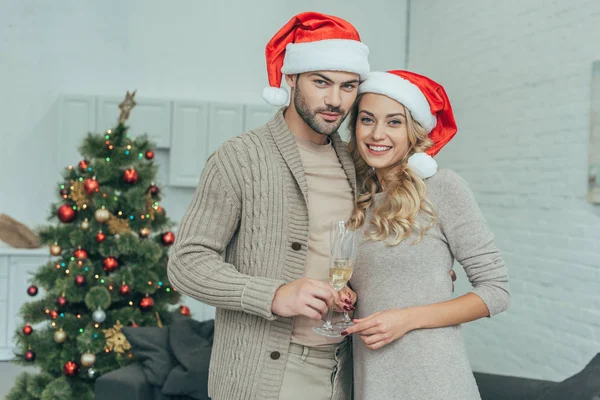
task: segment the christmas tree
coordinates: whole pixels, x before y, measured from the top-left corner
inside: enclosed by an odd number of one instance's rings
[[[159,203],[161,199],[160,189],[154,182],[157,170],[154,160],[153,143],[144,135],[129,137],[126,122],[135,104],[135,92],[130,92],[119,106],[121,112],[117,126],[103,134],[88,134],[79,149],[83,158],[76,167],[69,166],[64,172],[57,191],[61,199],[51,206],[50,221],[57,221],[39,231],[42,242],[49,245],[51,261],[39,268],[32,278],[28,294],[36,297],[39,288],[43,289],[43,297],[24,304],[19,312],[23,322],[15,334],[19,349],[15,363],[40,367],[40,374],[22,373],[8,396],[9,400],[44,399],[93,399],[94,382],[98,376],[133,362],[131,347],[121,331],[122,326],[161,326],[168,323],[172,305],[178,302],[178,293],[170,286],[167,275],[168,246],[174,243],[174,234],[168,230],[172,225]],[[188,315],[190,311],[182,305],[181,314]]]

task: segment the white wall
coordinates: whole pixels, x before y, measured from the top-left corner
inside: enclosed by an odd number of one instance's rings
[[[455,170],[468,180],[503,252],[510,271],[513,305],[506,314],[466,326],[465,331],[471,362],[476,370],[559,380],[580,370],[600,349],[600,213],[586,202],[588,136],[590,129],[590,82],[592,61],[600,59],[600,2],[562,0],[550,2],[539,0],[499,2],[483,2],[476,0],[411,2],[408,67],[428,75],[444,84],[454,107],[459,127],[459,134],[438,156],[441,165]],[[458,291],[468,290],[466,276],[460,275]]]
[[[88,1],[66,0],[51,2],[36,0],[14,1],[0,0],[0,113],[2,146],[0,161],[0,211],[8,214],[32,227],[45,223],[50,203],[57,200],[55,190],[61,168],[80,160],[57,160],[56,146],[77,146],[79,143],[56,143],[56,103],[59,95],[65,93],[122,96],[127,89],[138,89],[137,98],[166,98],[234,101],[262,104],[261,93],[267,82],[263,48],[273,34],[297,12],[313,10],[337,15],[352,22],[371,49],[373,69],[404,66],[405,42],[406,1],[375,0],[368,6],[356,0],[324,4],[320,1],[262,0],[255,2],[224,0],[215,1],[101,0]],[[191,194],[191,190],[167,188],[164,206],[176,222],[182,215]],[[162,151],[157,158],[164,166],[168,154]],[[160,173],[161,182],[166,183],[167,172],[165,166]]]

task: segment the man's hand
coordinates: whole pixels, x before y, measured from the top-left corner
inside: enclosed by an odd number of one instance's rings
[[[339,294],[327,283],[307,278],[302,278],[282,286],[276,292],[271,309],[274,314],[284,317],[291,317],[300,315],[319,320],[326,315],[330,306],[340,302]]]

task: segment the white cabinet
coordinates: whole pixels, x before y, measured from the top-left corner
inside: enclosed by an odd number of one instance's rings
[[[229,139],[263,125],[273,117],[278,109],[267,105],[259,105],[196,101],[182,101],[167,99],[145,99],[139,96],[127,122],[131,138],[144,133],[157,145],[157,162],[169,180],[162,182],[168,186],[186,188],[196,188],[207,158],[222,144]],[[115,96],[67,95],[61,97],[59,114],[58,139],[59,170],[68,164],[75,165],[82,158],[78,153],[78,146],[89,132],[101,133],[116,126],[120,112],[119,105],[123,99]]]
[[[167,149],[170,147],[171,125],[171,102],[167,100],[136,98],[136,106],[132,111],[126,124],[129,128],[128,134],[133,137],[143,134],[147,134],[150,140],[154,141],[158,149]],[[118,123],[120,112],[119,105],[123,100],[122,98],[112,97],[98,97],[97,102],[97,120],[95,130],[97,132],[102,132],[115,127]]]
[[[212,154],[224,142],[243,133],[244,129],[244,109],[243,105],[235,104],[211,103],[210,106],[209,127],[208,144],[208,155]]]
[[[78,163],[81,157],[78,151],[78,147],[89,132],[94,132],[95,128],[96,114],[95,110],[96,100],[95,96],[64,96],[60,99],[58,125],[57,153],[60,164],[56,170],[60,170],[68,165],[74,165]]]
[[[30,276],[49,260],[49,252],[48,248],[34,249],[10,249],[0,249],[0,361],[13,359],[16,349],[14,342],[14,336],[16,329],[22,325],[24,321],[19,315],[19,310],[24,303],[41,298],[44,294],[41,289],[37,296],[33,298],[26,293]]]
[[[173,108],[173,132],[169,157],[169,185],[174,186],[194,187],[197,186],[202,169],[208,156],[208,113],[209,105],[205,102],[175,102]]]
[[[265,124],[273,118],[278,109],[271,106],[265,105],[245,105],[244,127],[243,131],[249,131],[253,129],[261,126]]]

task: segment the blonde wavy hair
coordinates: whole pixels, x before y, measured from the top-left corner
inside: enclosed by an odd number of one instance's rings
[[[373,210],[372,229],[366,231],[367,239],[383,242],[388,245],[396,245],[410,236],[414,232],[418,232],[418,237],[414,243],[421,241],[425,232],[435,223],[436,215],[433,207],[426,197],[426,186],[423,180],[407,167],[407,161],[411,154],[427,150],[432,144],[425,129],[416,121],[412,117],[409,110],[405,108],[409,147],[406,155],[382,177],[383,183],[379,181],[374,169],[365,162],[358,151],[356,136],[356,124],[359,112],[359,106],[363,95],[359,95],[349,114],[348,129],[350,133],[349,150],[355,162],[358,185],[358,200],[350,220],[350,225],[355,229],[362,227],[365,222],[366,211],[373,203],[375,194],[379,192],[385,192],[385,200]],[[420,213],[429,224],[422,226],[416,219]]]

